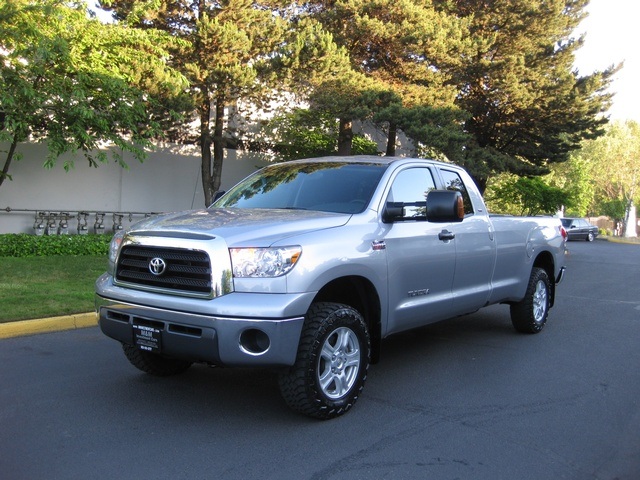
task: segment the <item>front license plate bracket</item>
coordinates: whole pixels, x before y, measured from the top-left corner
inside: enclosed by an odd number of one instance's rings
[[[142,350],[155,353],[160,353],[162,346],[162,331],[158,328],[147,326],[133,324],[133,338],[135,346]]]

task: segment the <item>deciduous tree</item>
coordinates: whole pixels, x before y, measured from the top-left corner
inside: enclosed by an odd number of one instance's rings
[[[155,118],[148,115],[158,97],[178,93],[186,84],[185,79],[166,66],[168,36],[157,31],[137,32],[114,25],[106,25],[87,17],[85,4],[52,0],[0,0],[0,142],[7,146],[0,181],[10,178],[9,169],[13,160],[19,157],[19,144],[28,140],[46,142],[49,153],[44,165],[52,168],[60,154],[80,151],[93,167],[107,161],[108,155],[100,147],[104,144],[114,144],[119,148],[111,150],[111,156],[125,166],[121,152],[130,152],[136,159],[143,160],[150,138],[159,134],[159,119],[171,113],[159,107],[155,112],[164,112]],[[73,161],[65,161],[64,169],[72,168]],[[146,84],[149,77],[154,78],[153,85]]]
[[[615,122],[609,125],[605,135],[597,139],[586,142],[580,154],[584,158],[592,163],[596,190],[596,197],[602,205],[614,206],[616,202],[624,205],[624,237],[637,237],[637,226],[636,203],[640,198],[640,125],[634,121],[625,122]]]
[[[562,189],[550,186],[539,177],[518,177],[514,175],[510,175],[492,189],[491,194],[486,197],[491,206],[498,212],[519,215],[537,215],[542,214],[553,215],[564,205],[570,201],[569,193]]]

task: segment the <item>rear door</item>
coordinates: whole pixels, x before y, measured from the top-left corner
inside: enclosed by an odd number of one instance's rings
[[[446,189],[460,191],[463,196],[465,208],[465,216],[463,222],[441,225],[441,227],[455,234],[456,262],[452,289],[453,307],[452,315],[462,314],[472,312],[484,306],[489,299],[492,289],[492,281],[496,259],[496,247],[495,238],[491,223],[482,203],[472,199],[459,172],[453,169],[440,168],[440,175]]]
[[[578,219],[577,222],[581,238],[586,239],[587,239],[588,236],[591,230],[591,226],[586,220],[582,219]]]

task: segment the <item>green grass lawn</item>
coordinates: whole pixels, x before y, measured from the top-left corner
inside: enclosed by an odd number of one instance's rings
[[[12,321],[90,312],[94,310],[94,282],[107,269],[107,256],[53,256],[24,258],[0,257],[0,323]]]

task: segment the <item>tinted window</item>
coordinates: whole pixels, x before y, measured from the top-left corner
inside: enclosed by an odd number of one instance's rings
[[[388,202],[401,202],[405,204],[405,211],[404,216],[408,218],[426,217],[426,196],[430,190],[435,189],[435,185],[431,171],[426,168],[410,168],[400,172],[396,177],[392,185],[391,190],[387,199]]]
[[[461,192],[463,197],[464,205],[464,209],[465,215],[472,214],[474,213],[473,206],[466,188],[461,178],[457,172],[448,170],[440,170],[441,174],[447,190],[453,190]]]
[[[366,208],[387,165],[369,164],[349,164],[334,162],[310,163],[296,163],[277,164],[266,168],[247,178],[231,190],[212,206],[216,207],[300,209],[342,213],[360,213]]]

